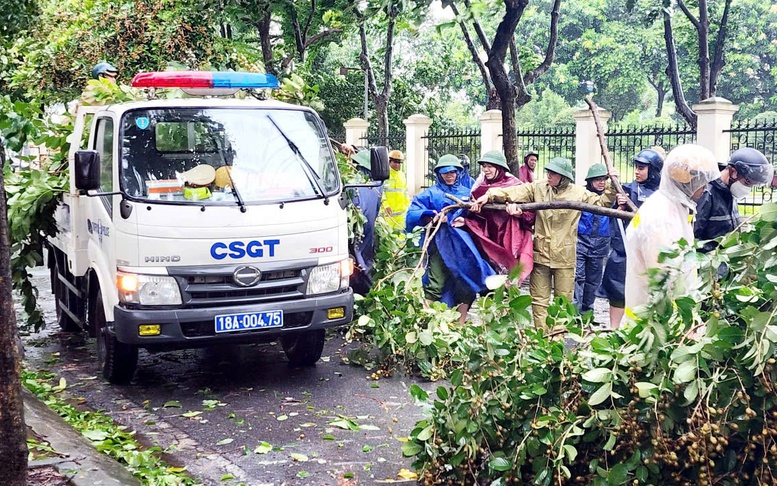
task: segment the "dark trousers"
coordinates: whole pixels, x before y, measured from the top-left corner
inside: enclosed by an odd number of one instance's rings
[[[600,256],[595,257],[591,257],[578,253],[576,261],[574,300],[575,304],[582,313],[593,309],[596,291],[602,280],[604,262],[604,258]]]

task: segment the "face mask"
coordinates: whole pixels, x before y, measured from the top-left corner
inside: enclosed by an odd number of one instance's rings
[[[745,198],[750,192],[751,188],[743,184],[737,180],[731,184],[730,188],[729,188],[733,198],[737,200],[741,200]]]

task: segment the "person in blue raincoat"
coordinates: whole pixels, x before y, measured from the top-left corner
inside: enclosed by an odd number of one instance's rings
[[[449,212],[428,248],[427,270],[423,280],[425,296],[428,300],[442,301],[451,307],[456,306],[461,315],[460,322],[464,322],[470,306],[477,294],[486,291],[485,279],[495,273],[479,252],[470,235],[460,228],[450,226],[458,212]],[[434,169],[437,181],[434,185],[415,196],[407,212],[406,227],[408,233],[418,226],[423,226],[442,217],[441,209],[455,202],[445,196],[449,194],[461,200],[469,200],[470,188],[461,183],[466,179],[464,167],[456,156],[448,154],[441,157]]]
[[[361,240],[353,243],[351,250],[355,260],[355,267],[349,283],[356,294],[366,295],[372,287],[373,281],[371,272],[374,265],[375,249],[375,224],[380,210],[383,193],[383,186],[357,188],[352,198],[353,203],[361,210],[366,219]],[[357,170],[371,179],[370,164],[370,149],[364,149],[352,155],[352,159],[356,164]]]
[[[597,292],[598,296],[608,298],[610,309],[609,315],[611,328],[616,329],[623,318],[625,302],[626,254],[624,243],[625,228],[621,219],[610,218],[610,250],[605,267],[602,282]],[[664,161],[664,151],[659,147],[642,150],[633,159],[635,170],[635,181],[623,185],[623,189],[634,204],[639,208],[648,197],[658,190]],[[625,196],[618,195],[617,205],[619,209],[625,209]]]
[[[593,309],[597,290],[602,280],[604,260],[610,249],[610,222],[608,217],[587,212],[582,212],[578,225],[578,232],[574,296],[574,302],[580,312],[583,313]],[[599,163],[591,166],[586,176],[586,189],[601,195],[605,189],[608,178],[607,167],[603,164]]]

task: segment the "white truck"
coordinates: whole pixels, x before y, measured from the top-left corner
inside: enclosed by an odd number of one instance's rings
[[[99,366],[107,381],[124,384],[133,378],[140,348],[157,351],[221,344],[239,344],[279,339],[291,365],[311,366],[321,357],[326,328],[350,323],[353,311],[353,293],[347,282],[353,265],[349,257],[345,193],[325,127],[313,109],[272,101],[202,96],[194,98],[163,99],[79,108],[69,160],[71,190],[64,194],[56,214],[59,232],[49,240],[49,266],[59,325],[66,330],[84,330],[97,339]],[[134,86],[238,89],[267,88],[278,84],[273,77],[253,73],[145,73],[133,79]],[[383,180],[389,175],[385,148],[370,154],[374,180]],[[83,135],[90,115],[88,138]],[[86,148],[79,147],[79,140],[88,140]]]

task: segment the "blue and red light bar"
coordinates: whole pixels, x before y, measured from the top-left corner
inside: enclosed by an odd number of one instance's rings
[[[267,88],[274,89],[279,87],[278,79],[273,74],[267,74],[240,72],[179,71],[178,71],[168,72],[149,72],[137,74],[132,81],[132,87],[141,88],[231,88],[236,89],[240,88],[249,89]]]

